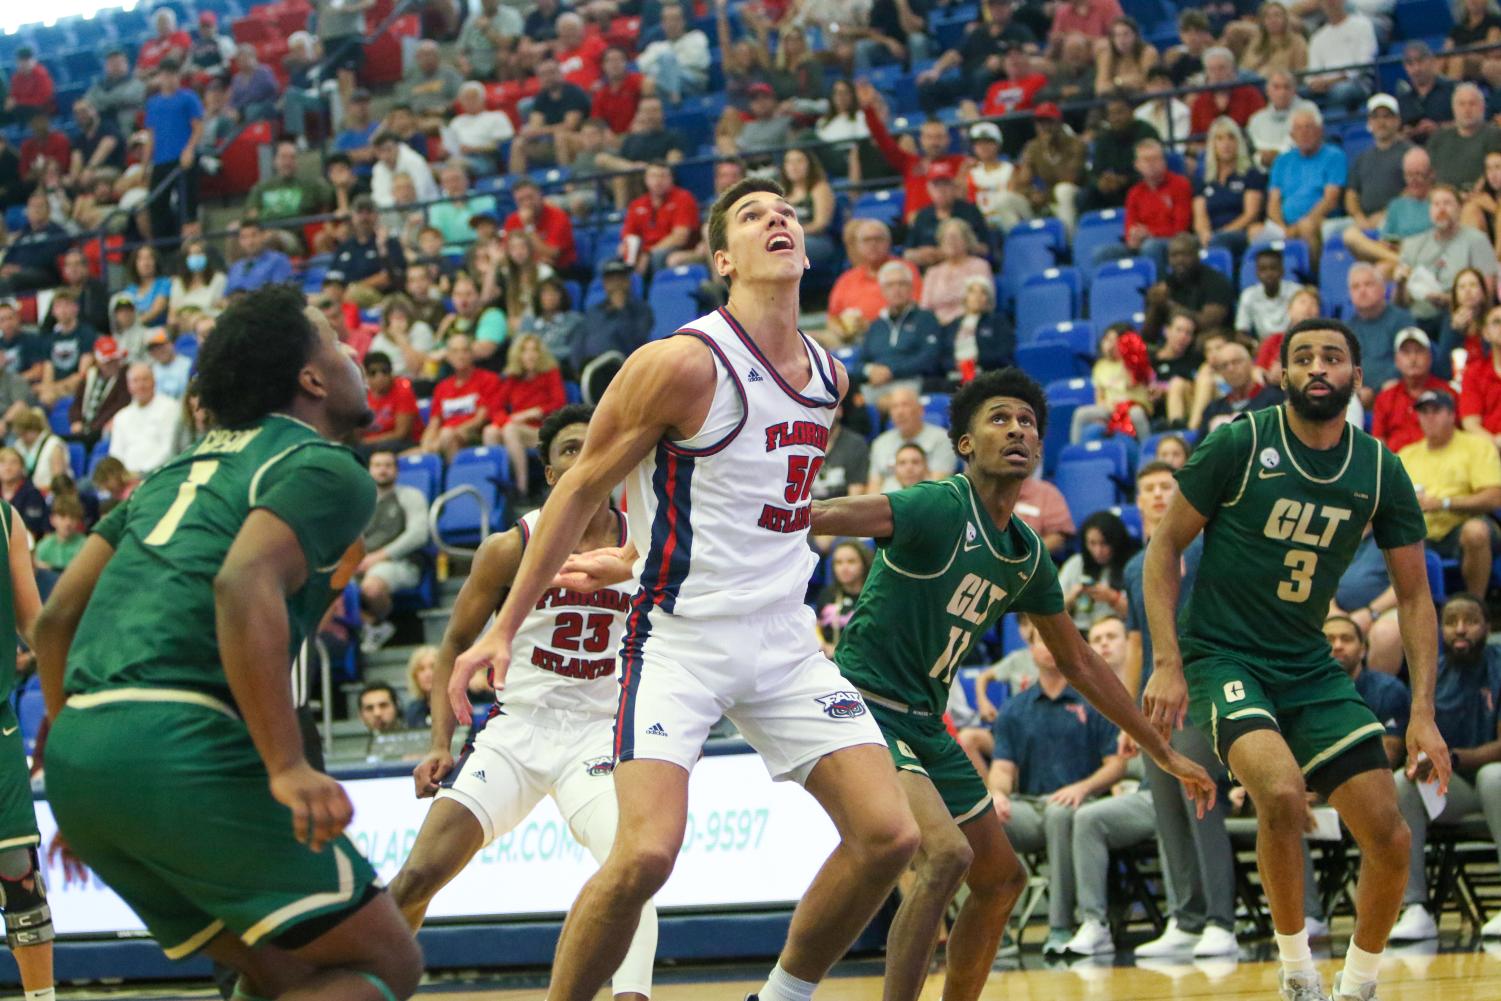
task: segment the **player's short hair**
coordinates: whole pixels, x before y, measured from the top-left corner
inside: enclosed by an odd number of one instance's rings
[[[1155,459],[1140,466],[1137,471],[1135,479],[1138,483],[1147,476],[1162,473],[1176,475],[1176,469],[1165,461]]]
[[[1352,617],[1341,613],[1327,616],[1323,623],[1326,625],[1330,622],[1340,622],[1348,624],[1352,629],[1362,647],[1366,646],[1366,637],[1364,631]]]
[[[299,374],[316,348],[319,335],[305,314],[304,293],[290,285],[281,284],[262,287],[233,302],[217,319],[213,335],[205,341],[199,355],[200,400],[221,427],[232,428],[249,424],[288,405],[298,391]]]
[[[727,247],[727,228],[729,211],[734,204],[747,195],[758,192],[766,192],[782,198],[786,193],[778,182],[767,178],[747,177],[737,182],[725,191],[714,203],[710,210],[708,224],[709,256]]]
[[[1040,384],[1020,369],[1009,367],[983,372],[951,398],[949,438],[957,454],[960,438],[969,432],[972,418],[985,401],[997,397],[1009,397],[1022,400],[1032,408],[1036,417],[1039,439],[1045,435],[1048,417],[1048,406],[1045,392]]]
[[[589,424],[594,413],[594,408],[586,404],[571,404],[563,407],[549,415],[540,426],[538,434],[538,449],[544,465],[551,465],[551,447],[555,438],[564,428],[576,424]]]
[[[1283,370],[1287,370],[1292,342],[1298,334],[1313,331],[1336,331],[1344,337],[1353,365],[1358,367],[1362,364],[1361,343],[1349,326],[1335,319],[1322,317],[1313,317],[1294,324],[1285,334],[1280,347],[1280,360]]]

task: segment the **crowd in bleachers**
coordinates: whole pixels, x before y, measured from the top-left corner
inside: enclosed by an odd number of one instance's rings
[[[1435,599],[1452,590],[1489,592],[1501,495],[1501,315],[1501,12],[1491,0],[1229,0],[1180,8],[1161,0],[588,0],[570,6],[557,0],[287,0],[245,9],[239,0],[172,0],[0,36],[5,97],[0,129],[0,433],[0,490],[33,529],[44,576],[66,565],[88,523],[204,429],[191,384],[193,357],[227,301],[268,283],[297,282],[365,367],[375,419],[363,439],[383,501],[359,583],[338,620],[373,649],[390,638],[392,609],[432,602],[432,550],[424,510],[442,491],[468,487],[436,516],[443,540],[471,545],[539,491],[535,443],[541,418],[573,399],[595,400],[631,351],[726,301],[707,258],[704,219],[716,195],[750,172],[779,178],[806,231],[805,326],[849,368],[853,382],[815,496],[895,489],[956,468],[945,432],[947,394],[980,371],[1015,364],[1046,384],[1051,411],[1041,475],[1027,483],[1017,509],[1060,560],[1071,615],[1136,685],[1113,633],[1133,633],[1130,559],[1153,523],[1137,484],[1182,464],[1202,436],[1239,413],[1281,403],[1278,345],[1290,323],[1318,314],[1342,317],[1361,339],[1365,379],[1349,415],[1391,446],[1417,482],[1428,521]],[[1126,768],[1106,739],[1030,774],[1021,736],[997,723],[965,738],[987,764],[1019,844],[1054,855],[1054,939],[1090,948],[1102,918],[1098,867],[1063,874],[1056,855],[1072,836],[1074,859],[1099,859],[1082,806],[1107,796]],[[1352,568],[1333,611],[1356,627],[1360,671],[1395,679],[1404,669],[1393,596],[1373,543]],[[1501,698],[1501,661],[1473,628],[1474,602],[1446,605],[1441,699]],[[993,646],[999,688],[980,684],[965,705],[975,720],[1054,676],[1011,621]],[[1435,824],[1483,805],[1501,834],[1501,793],[1480,771],[1500,759],[1494,708],[1445,732],[1477,785]],[[820,538],[828,579],[820,617],[825,645],[835,643],[869,560],[863,549]],[[1177,930],[1222,949],[1223,900],[1171,899]],[[1037,804],[1066,787],[1071,828]],[[399,699],[371,690],[392,721]],[[1427,932],[1411,911],[1398,931]],[[1117,823],[1142,825],[1124,802]]]

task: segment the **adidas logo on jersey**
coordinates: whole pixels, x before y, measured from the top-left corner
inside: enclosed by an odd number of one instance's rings
[[[647,729],[646,733],[653,736],[666,737],[668,734],[664,727],[659,723],[654,723]]]
[[[485,771],[481,769],[472,773],[474,779],[482,782],[486,781],[486,775]]]
[[[752,367],[749,371],[747,377],[747,382],[762,382],[763,378],[756,368]]]

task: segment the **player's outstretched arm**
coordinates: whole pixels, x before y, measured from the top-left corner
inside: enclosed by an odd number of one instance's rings
[[[267,509],[256,509],[247,517],[214,581],[217,636],[226,679],[255,746],[269,773],[272,795],[292,810],[295,835],[315,850],[339,835],[352,817],[352,805],[337,781],[313,769],[306,760],[291,690],[288,654],[292,638],[285,597],[301,588],[308,575],[307,560],[293,528]]]
[[[89,536],[80,552],[69,565],[54,586],[47,602],[37,615],[32,646],[36,657],[48,720],[53,720],[64,705],[64,677],[68,653],[77,629],[97,582],[115,551],[112,545],[97,533]]]
[[[811,517],[811,532],[816,535],[880,539],[890,538],[894,530],[894,522],[890,500],[884,493],[855,495],[813,502]]]
[[[1182,782],[1188,795],[1197,805],[1200,817],[1213,806],[1216,786],[1204,769],[1172,749],[1164,735],[1151,725],[1111,669],[1088,644],[1067,613],[1061,612],[1046,616],[1033,614],[1030,618],[1065,678],[1099,711],[1133,739],[1157,764]]]
[[[1153,644],[1154,668],[1143,697],[1143,707],[1151,722],[1165,738],[1175,728],[1181,728],[1187,709],[1187,696],[1177,632],[1177,609],[1181,586],[1181,556],[1208,521],[1179,491],[1172,499],[1163,520],[1153,534],[1146,551],[1143,582],[1148,623]]]
[[[1424,543],[1420,541],[1383,551],[1389,577],[1398,599],[1398,621],[1410,674],[1412,701],[1406,738],[1408,777],[1416,777],[1419,753],[1425,753],[1430,761],[1441,792],[1446,792],[1451,771],[1451,754],[1435,722],[1434,703],[1437,668],[1438,628],[1431,592],[1428,586]]]
[[[627,474],[666,437],[696,434],[707,416],[717,378],[710,349],[696,338],[683,336],[648,344],[633,353],[611,383],[594,413],[580,458],[553,488],[520,565],[508,599],[485,635],[455,661],[450,689],[467,682],[477,670],[488,667],[497,690],[504,684],[511,637],[578,544],[590,518]],[[454,703],[459,721],[467,722],[464,706]]]
[[[506,532],[490,536],[480,546],[457,600],[441,643],[434,667],[430,697],[431,745],[427,754],[413,771],[418,799],[433,796],[453,765],[451,749],[456,720],[453,698],[448,688],[455,658],[470,646],[483,630],[486,623],[505,597],[520,563],[523,547],[520,530],[514,528]],[[456,697],[468,705],[467,687]]]

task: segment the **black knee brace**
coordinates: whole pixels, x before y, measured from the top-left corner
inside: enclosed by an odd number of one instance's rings
[[[0,851],[0,911],[3,911],[7,944],[11,948],[39,945],[53,940],[55,936],[36,845]]]

